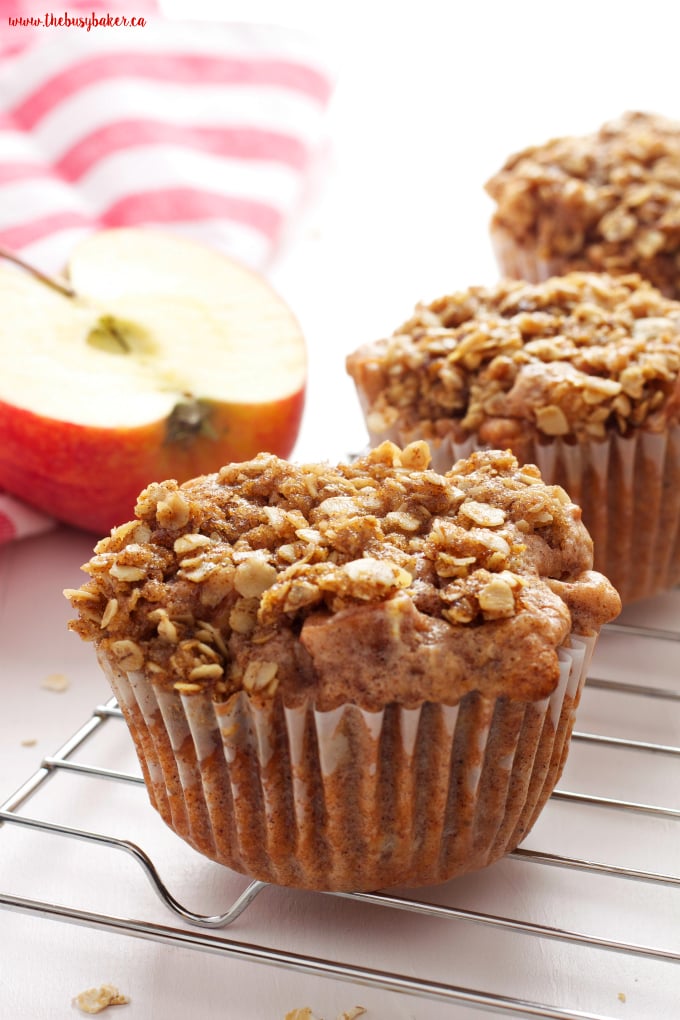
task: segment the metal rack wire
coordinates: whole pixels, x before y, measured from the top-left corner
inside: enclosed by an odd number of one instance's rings
[[[106,728],[121,725],[122,715],[113,699],[96,707],[88,720],[54,754],[44,759],[36,772],[0,807],[0,833],[16,825],[38,839],[45,833],[121,851],[136,861],[165,907],[189,927],[179,928],[149,920],[136,920],[0,891],[0,907],[160,943],[291,969],[302,974],[319,975],[437,1001],[461,1004],[503,1016],[544,1018],[548,1020],[609,1020],[600,1014],[575,1011],[569,1008],[447,983],[245,942],[215,932],[233,924],[267,885],[254,880],[223,913],[210,914],[198,913],[181,904],[166,886],[150,856],[136,843],[99,831],[70,826],[24,814],[21,810],[47,782],[60,775],[77,773],[91,781],[112,781],[123,784],[144,785],[140,776],[74,759],[77,752],[86,751]],[[529,936],[622,955],[634,961],[649,960],[671,966],[680,964],[680,937],[676,945],[655,946],[514,917],[428,902],[426,898],[385,893],[355,894],[326,894],[407,914],[415,914],[440,921],[462,921],[510,933],[514,937]],[[534,868],[549,868],[660,887],[666,895],[676,897],[678,918],[680,914],[680,876],[519,847],[510,857]],[[671,826],[679,847],[680,809],[657,804],[557,789],[551,800],[631,815],[651,816]],[[649,676],[642,683],[592,676],[586,688],[613,697],[622,695],[664,703],[670,712],[680,712],[680,690]],[[573,734],[574,744],[599,748],[605,754],[633,752],[671,761],[680,760],[680,746],[579,731]],[[680,643],[680,631],[618,623],[607,628],[610,633],[632,636],[647,642]]]

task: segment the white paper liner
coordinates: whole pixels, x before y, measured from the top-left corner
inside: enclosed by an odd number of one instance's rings
[[[413,709],[391,704],[376,713],[351,705],[321,713],[308,704],[286,709],[279,698],[255,701],[242,691],[225,703],[213,703],[207,691],[188,694],[153,686],[141,672],[125,673],[104,658],[100,659],[132,734],[153,805],[179,835],[201,852],[227,866],[266,881],[301,887],[357,891],[389,886],[436,883],[486,865],[515,847],[530,830],[563,770],[577,706],[595,638],[572,637],[569,648],[559,649],[560,677],[553,695],[540,701],[524,703],[469,694],[455,707],[426,703]]]
[[[569,444],[559,436],[545,443],[536,442],[528,435],[522,439],[522,449],[513,451],[521,462],[537,464],[546,484],[560,484],[582,509],[584,522],[594,542],[594,567],[610,580],[626,604],[666,591],[680,582],[680,426],[675,425],[662,434],[639,430],[627,439],[615,433],[605,440]],[[418,429],[406,430],[396,425],[386,432],[370,436],[372,446],[388,438],[402,447],[418,439],[426,439],[432,454],[431,468],[441,473],[448,471],[460,459],[468,457],[474,450],[483,448],[473,436],[459,443],[450,435],[433,438],[421,434]]]
[[[524,280],[531,283],[538,283],[555,276],[566,274],[576,268],[573,260],[557,255],[553,257],[539,256],[535,249],[519,245],[508,231],[494,223],[491,229],[490,235],[495,258],[501,275],[508,278]],[[587,270],[587,260],[584,259],[578,269]],[[591,271],[596,271],[594,267],[590,267]]]

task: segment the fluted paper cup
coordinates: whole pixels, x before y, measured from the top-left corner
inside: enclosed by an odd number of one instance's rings
[[[552,696],[539,701],[524,702],[469,693],[456,705],[425,703],[413,708],[390,703],[380,712],[369,712],[350,704],[322,713],[309,704],[286,708],[279,695],[259,701],[241,691],[222,703],[213,701],[208,693],[156,687],[140,672],[125,672],[104,657],[99,657],[130,729],[152,803],[169,826],[200,853],[237,871],[267,882],[314,889],[364,891],[388,886],[439,883],[470,870],[484,867],[516,847],[530,830],[562,773],[576,711],[595,638],[572,636],[559,653],[560,677]]]
[[[557,254],[550,257],[540,254],[538,249],[519,244],[510,232],[494,224],[490,232],[492,246],[497,264],[501,275],[508,278],[528,281],[536,284],[555,276],[559,276],[578,269],[593,271],[595,267],[588,265],[586,258],[577,263],[574,259]]]

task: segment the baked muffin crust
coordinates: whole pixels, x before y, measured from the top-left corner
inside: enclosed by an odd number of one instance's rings
[[[492,447],[511,445],[529,432],[545,442],[558,435],[571,442],[603,439],[613,430],[624,436],[641,427],[654,432],[661,432],[680,419],[680,302],[671,301],[636,274],[617,277],[592,273],[574,273],[535,284],[506,280],[493,287],[475,287],[417,306],[412,317],[390,337],[362,347],[347,358],[347,367],[364,399],[369,429],[377,437],[395,427],[433,439],[452,432],[459,443],[471,434]]]
[[[543,145],[529,147],[510,157],[500,171],[488,181],[485,188],[498,205],[492,221],[492,230],[509,235],[517,247],[531,250],[539,261],[549,265],[557,261],[561,267],[550,271],[593,270],[615,273],[635,271],[649,279],[667,295],[680,298],[680,124],[651,113],[627,112],[620,118],[604,125],[597,133],[580,137],[555,138]]]
[[[367,709],[432,701],[455,705],[469,690],[527,700],[543,698],[553,690],[558,678],[557,650],[573,632],[592,635],[621,608],[617,594],[602,576],[592,572],[592,544],[575,507],[560,487],[544,485],[536,467],[520,467],[510,452],[478,452],[443,476],[428,470],[429,454],[425,441],[401,449],[388,442],[353,463],[294,465],[267,454],[177,486],[177,482],[153,483],[140,495],[135,520],[111,532],[84,568],[92,577],[82,588],[65,592],[80,615],[70,626],[127,672],[143,672],[155,683],[190,695],[208,690],[221,702],[241,690],[263,700],[280,691],[287,706],[308,700],[323,711],[351,701]]]

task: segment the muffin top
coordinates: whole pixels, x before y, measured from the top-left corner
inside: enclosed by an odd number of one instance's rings
[[[144,671],[153,682],[191,695],[208,687],[217,701],[244,689],[254,698],[271,698],[278,690],[288,706],[308,700],[323,711],[350,701],[372,710],[391,702],[414,706],[425,700],[454,704],[470,689],[529,701],[552,691],[558,679],[557,648],[568,642],[570,633],[593,634],[620,610],[619,598],[607,580],[592,571],[592,544],[575,507],[561,488],[544,484],[536,467],[522,466],[507,452],[477,453],[443,476],[428,470],[429,454],[424,441],[400,449],[388,441],[354,463],[293,465],[268,453],[180,485],[173,481],[152,484],[139,496],[135,520],[116,529],[96,546],[94,557],[83,568],[91,578],[82,588],[65,592],[79,616],[69,626],[125,671]]]
[[[669,295],[680,296],[680,124],[650,113],[629,112],[589,136],[557,138],[542,145],[527,148],[509,158],[501,170],[488,181],[485,188],[497,204],[493,224],[505,229],[520,243],[528,243],[542,259],[559,258],[571,269],[594,269],[611,272],[638,271]]]
[[[472,435],[491,446],[511,445],[515,437],[532,434],[541,442],[559,436],[569,441],[602,440],[614,430],[624,436],[641,427],[660,432],[680,419],[680,303],[667,298],[636,274],[613,277],[606,274],[573,273],[537,284],[506,280],[493,287],[474,287],[416,307],[414,315],[390,337],[361,347],[347,359],[347,368],[359,388],[371,432],[380,437],[395,427],[433,439],[452,430],[458,442]]]

